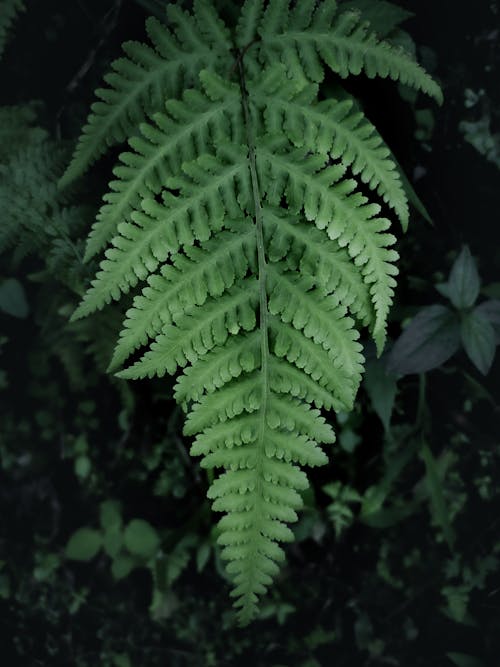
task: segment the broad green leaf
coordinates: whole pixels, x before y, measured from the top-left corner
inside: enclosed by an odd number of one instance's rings
[[[464,247],[454,263],[451,270],[448,284],[450,299],[454,306],[460,309],[470,308],[475,303],[480,291],[480,280],[476,263],[470,252],[469,247],[465,246]]]
[[[19,281],[15,279],[6,279],[0,286],[0,311],[15,317],[22,319],[27,318],[29,311],[29,307],[26,298],[25,292],[23,287]]]
[[[160,542],[157,532],[147,521],[140,519],[133,519],[127,526],[125,530],[124,537],[125,546],[132,554],[146,558],[150,558],[157,552]]]
[[[461,326],[461,335],[464,348],[469,358],[479,371],[484,375],[488,373],[490,369],[495,355],[496,343],[495,331],[491,323],[479,312],[475,311],[464,316]]]
[[[442,530],[450,550],[452,550],[455,540],[455,535],[451,523],[443,492],[443,484],[440,478],[437,465],[433,455],[428,445],[423,443],[421,454],[426,467],[427,483],[430,496],[432,512],[435,520]]]
[[[108,500],[100,503],[100,523],[103,529],[108,529],[116,525],[121,526],[122,522],[121,510],[121,506],[119,502],[112,500]]]
[[[395,375],[403,375],[421,373],[431,370],[443,364],[459,349],[460,341],[460,327],[458,317],[450,309],[440,305],[434,305],[422,309],[411,322],[397,341],[388,356],[387,365],[388,372]]]
[[[70,538],[66,546],[65,552],[67,557],[72,560],[83,561],[89,561],[97,554],[102,545],[102,536],[97,530],[86,527],[83,527],[76,531]]]
[[[475,313],[479,314],[488,320],[494,329],[496,338],[496,343],[500,345],[500,299],[493,299],[482,303],[475,309]]]
[[[387,373],[384,361],[380,359],[369,360],[366,366],[364,381],[365,387],[371,402],[372,407],[380,419],[386,432],[390,427],[390,422],[397,390],[397,383],[395,377]]]

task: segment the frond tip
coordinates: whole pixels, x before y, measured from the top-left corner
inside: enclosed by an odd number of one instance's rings
[[[344,77],[361,73],[395,79],[440,99],[439,87],[410,56],[379,39],[355,11],[339,12],[336,1],[245,0],[236,28],[237,53],[232,50],[230,32],[206,0],[194,0],[192,15],[170,6],[168,29],[153,21],[147,25],[153,48],[131,43],[125,49],[129,58],[117,61],[87,125],[64,181],[70,181],[104,150],[106,142],[129,141],[89,237],[87,259],[106,248],[96,276],[73,317],[78,319],[134,291],[110,366],[126,379],[177,374],[175,397],[187,414],[184,434],[194,438],[190,453],[201,458],[201,467],[221,471],[207,492],[215,511],[223,512],[218,542],[234,583],[233,594],[242,624],[258,615],[258,600],[270,586],[285,556],[281,543],[294,539],[289,525],[296,520],[308,482],[302,467],[326,465],[328,458],[320,446],[336,439],[323,411],[352,409],[364,367],[359,330],[366,326],[381,352],[397,273],[390,214],[407,227],[409,210],[405,187],[390,150],[353,99],[339,89],[333,98],[320,86],[327,68]]]

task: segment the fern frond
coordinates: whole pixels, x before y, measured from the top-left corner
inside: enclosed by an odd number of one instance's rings
[[[239,225],[233,224],[234,231],[222,232],[199,247],[185,247],[186,256],[180,255],[174,259],[172,265],[162,266],[161,275],[153,274],[148,279],[148,286],[134,300],[133,306],[128,312],[110,367],[114,369],[123,363],[128,356],[160,332],[163,327],[175,321],[184,312],[195,305],[202,306],[209,296],[217,297],[246,274],[250,265],[255,272],[254,243],[252,230],[236,231]]]
[[[46,132],[38,128],[30,126],[34,118],[32,111],[29,107],[8,109],[5,115],[1,114],[0,119],[5,118],[8,127],[12,128],[17,139],[15,143],[5,142],[5,156],[0,161],[0,208],[2,212],[2,224],[0,230],[0,253],[15,245],[14,260],[18,261],[26,255],[45,247],[51,238],[54,225],[64,203],[57,190],[56,184],[67,157],[66,149],[49,141]],[[11,112],[18,115],[17,122],[11,117]]]
[[[353,100],[347,99],[342,100],[328,99],[315,104],[317,96],[317,85],[311,85],[296,94],[282,86],[283,76],[279,65],[271,68],[257,89],[252,91],[252,98],[263,106],[267,131],[271,135],[284,131],[291,143],[295,146],[327,154],[334,160],[341,159],[344,164],[350,166],[353,174],[360,177],[361,181],[377,192],[387,205],[394,209],[405,230],[409,219],[408,202],[400,176],[395,164],[390,158],[390,150],[383,142],[375,128],[355,106]]]
[[[179,196],[164,191],[162,205],[152,199],[142,200],[142,211],[134,211],[131,216],[132,223],[121,223],[118,228],[119,235],[114,237],[92,285],[73,317],[77,319],[86,315],[128,292],[139,280],[143,279],[171,254],[178,251],[180,247],[207,240],[214,231],[222,228],[226,215],[233,219],[241,217],[242,213],[235,190],[235,182],[240,186],[239,200],[243,202],[248,187],[245,170],[244,153],[232,147],[218,152],[219,156],[204,155],[192,162],[183,165],[183,174],[168,179],[166,183],[180,192]],[[98,219],[90,235],[90,240],[101,234],[102,219]]]
[[[349,11],[338,13],[336,3],[331,0],[322,0],[312,12],[312,8],[316,3],[309,0],[296,4],[296,10],[289,12],[290,0],[275,0],[270,2],[263,15],[259,32],[262,39],[261,55],[269,64],[279,59],[285,64],[291,78],[295,77],[300,80],[319,82],[324,78],[324,65],[343,78],[363,72],[370,78],[378,76],[392,79],[429,95],[441,104],[442,96],[440,88],[428,74],[402,49],[380,40],[375,33],[369,31],[369,24],[361,21],[360,13]]]
[[[260,361],[260,338],[257,330],[247,334],[229,339],[224,347],[217,347],[213,349],[202,359],[198,361],[196,367],[191,366],[186,368],[183,373],[178,379],[175,388],[175,399],[186,407],[189,401],[199,401],[201,396],[205,393],[212,393],[243,373],[249,373],[259,367]]]
[[[226,136],[232,143],[238,144],[242,142],[241,129],[238,122],[239,98],[234,86],[223,85],[219,79],[207,72],[202,72],[200,77],[204,83],[204,94],[195,89],[184,92],[182,100],[170,100],[165,103],[166,113],[155,113],[152,118],[154,124],[141,123],[139,127],[140,136],[130,138],[129,144],[134,152],[123,153],[120,157],[120,163],[113,171],[116,179],[109,184],[111,192],[105,196],[105,202],[100,211],[89,238],[86,253],[87,260],[102,250],[114,235],[119,224],[130,220],[131,214],[140,204],[141,200],[159,194],[169,179],[178,172],[183,162],[189,161],[206,152],[210,146],[220,144]]]
[[[391,304],[397,270],[392,264],[398,257],[397,253],[389,248],[396,240],[394,236],[384,233],[391,223],[387,219],[374,217],[381,211],[377,204],[369,203],[365,196],[355,192],[356,182],[351,179],[342,179],[345,169],[344,165],[325,166],[325,155],[308,156],[307,152],[299,149],[286,153],[280,150],[281,141],[275,142],[264,141],[258,149],[258,165],[262,183],[270,183],[265,194],[271,204],[277,205],[285,195],[292,211],[296,213],[303,211],[307,219],[314,222],[320,230],[326,230],[330,239],[335,240],[341,248],[346,247],[350,256],[361,269],[365,282],[371,285],[370,292],[376,316],[372,334],[380,351],[384,346],[386,331],[386,317]]]
[[[81,135],[72,160],[60,182],[62,188],[79,176],[113,144],[121,143],[135,135],[140,124],[148,118],[145,109],[159,112],[164,108],[165,100],[179,97],[183,89],[195,83],[201,68],[214,66],[218,57],[218,50],[224,52],[229,46],[228,41],[219,39],[224,30],[219,28],[216,35],[212,35],[217,23],[209,7],[198,1],[196,15],[199,21],[193,21],[190,16],[174,5],[167,5],[167,19],[174,28],[168,29],[155,18],[149,18],[145,26],[152,46],[147,46],[138,42],[128,42],[123,45],[125,56],[113,62],[113,71],[104,77],[108,87],[96,90],[97,101],[93,103],[91,113]],[[207,22],[209,15],[213,20]],[[211,41],[206,38],[211,34]]]
[[[193,308],[180,318],[176,326],[166,326],[151,345],[151,349],[137,362],[130,368],[120,372],[118,376],[128,379],[135,379],[157,375],[161,377],[167,372],[172,375],[177,368],[186,366],[188,362],[192,364],[215,346],[224,344],[230,334],[237,334],[240,330],[251,331],[255,325],[255,307],[257,300],[257,283],[249,278],[240,289],[231,289],[221,297],[211,300],[202,307]]]
[[[346,248],[342,248],[335,242],[328,239],[315,227],[282,214],[279,209],[266,207],[265,211],[268,254],[272,261],[285,260],[289,268],[313,279],[315,286],[325,294],[335,294],[336,300],[348,308],[352,314],[366,326],[372,329],[375,323],[375,313],[371,302],[369,288],[359,270],[352,261]]]
[[[135,122],[149,116],[120,160],[113,183],[89,238],[88,256],[108,245],[98,273],[73,318],[81,317],[141,286],[128,310],[111,363],[114,370],[132,357],[132,363],[117,374],[126,379],[178,374],[174,393],[187,414],[185,432],[194,438],[191,454],[201,457],[202,468],[223,469],[208,491],[215,511],[222,511],[219,542],[232,579],[240,620],[244,623],[256,616],[258,598],[268,589],[285,555],[279,543],[293,538],[288,524],[296,520],[307,478],[299,466],[320,466],[328,461],[319,444],[334,442],[334,432],[319,410],[351,410],[364,369],[359,329],[366,326],[381,351],[395,283],[397,252],[379,201],[406,226],[409,207],[396,164],[376,130],[346,94],[320,100],[325,66],[337,73],[389,76],[440,98],[439,88],[411,58],[371,33],[355,11],[339,12],[335,0],[289,2],[285,0],[246,0],[235,29],[236,52],[231,50],[228,30],[206,2],[194,2],[194,16],[177,12],[176,34],[166,31],[170,53],[156,54],[137,76],[147,81],[158,59],[171,64],[177,90],[165,104],[154,96],[145,103],[144,116],[128,125],[118,122],[117,139],[135,131]],[[103,128],[113,113],[122,114],[120,82],[99,122]],[[192,57],[188,70],[178,60],[189,44]]]

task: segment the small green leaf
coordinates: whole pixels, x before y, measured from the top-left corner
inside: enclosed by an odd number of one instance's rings
[[[132,665],[129,657],[125,654],[116,654],[113,658],[113,663],[114,667],[132,667]]]
[[[100,503],[100,523],[103,529],[108,529],[115,526],[121,526],[122,522],[121,510],[121,506],[118,501],[110,500]]]
[[[108,527],[105,531],[103,538],[103,547],[108,556],[115,558],[121,550],[123,545],[123,534],[120,525],[116,524]]]
[[[437,464],[428,445],[424,442],[421,452],[426,468],[428,490],[430,495],[432,512],[435,520],[442,530],[449,547],[452,551],[455,540],[455,535],[453,530],[443,494],[443,485],[439,475]]]
[[[18,280],[14,279],[6,279],[0,286],[0,310],[14,317],[22,319],[27,318],[29,311],[29,309],[25,294],[24,288]]]
[[[208,542],[204,542],[198,547],[196,555],[196,564],[198,572],[202,572],[206,565],[210,556],[211,548],[210,544]]]
[[[122,554],[116,557],[113,561],[111,567],[112,576],[117,580],[123,579],[128,576],[133,569],[135,567],[136,563],[133,558],[128,555]]]
[[[364,384],[372,405],[373,409],[380,419],[386,432],[389,431],[391,418],[397,391],[397,383],[395,377],[387,373],[384,362],[380,359],[376,359],[368,362],[366,368],[364,379]]]
[[[97,530],[86,527],[83,527],[76,531],[70,538],[67,544],[65,552],[67,557],[72,560],[83,561],[89,561],[97,554],[102,544],[102,539],[101,535]]]
[[[444,283],[440,283],[435,285],[435,287],[439,294],[447,299],[450,299],[450,294],[449,283],[445,282]]]
[[[459,349],[460,341],[460,328],[458,316],[448,308],[440,305],[432,305],[421,310],[410,323],[396,342],[387,358],[387,371],[394,375],[403,375],[426,372],[443,364]]]
[[[380,529],[387,529],[405,520],[418,510],[418,503],[407,502],[401,506],[390,506],[385,509],[381,509],[372,513],[367,507],[367,513],[360,515],[360,521],[371,528]]]
[[[490,370],[495,354],[496,344],[496,339],[495,332],[491,323],[476,309],[474,312],[468,314],[463,318],[461,328],[462,343],[469,358],[479,371],[485,376]]]
[[[448,284],[450,299],[454,306],[460,309],[470,308],[475,303],[480,291],[480,280],[476,263],[470,252],[469,247],[465,246],[455,261],[451,270]]]
[[[75,474],[81,479],[85,479],[89,475],[91,468],[91,462],[89,458],[84,455],[80,455],[75,459],[74,466]]]
[[[147,521],[140,519],[133,519],[127,526],[125,530],[124,537],[125,545],[129,552],[135,555],[145,558],[150,558],[157,552],[160,542],[157,532]]]
[[[445,655],[452,661],[452,663],[458,667],[484,667],[484,663],[480,660],[472,656],[461,653],[449,652]]]
[[[342,429],[338,435],[338,440],[341,447],[345,452],[351,453],[354,451],[361,441],[361,437],[352,429],[348,427]]]

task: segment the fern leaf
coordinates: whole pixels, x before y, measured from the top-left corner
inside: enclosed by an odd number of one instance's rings
[[[304,14],[300,13],[300,21],[296,24],[290,19],[289,0],[272,0],[268,7],[269,13],[264,15],[259,32],[263,42],[261,51],[269,64],[281,57],[291,76],[300,77],[313,82],[320,82],[324,75],[324,65],[344,78],[352,74],[357,75],[364,71],[368,77],[388,77],[430,95],[441,104],[442,96],[440,88],[432,79],[403,49],[391,46],[388,42],[380,41],[374,32],[369,32],[367,23],[360,22],[360,13],[349,11],[338,14],[335,1],[325,0],[319,3],[308,25],[304,25]],[[270,25],[267,20],[269,14],[278,17]]]
[[[230,334],[237,334],[241,329],[247,331],[252,330],[255,325],[256,283],[248,280],[243,289],[231,289],[223,296],[201,307],[194,308],[181,318],[176,326],[166,327],[151,345],[151,349],[137,362],[130,368],[120,372],[117,376],[129,379],[158,376],[162,376],[167,372],[172,375],[178,367],[184,367],[188,362],[192,363],[204,355],[216,345],[223,345]]]
[[[289,268],[313,279],[315,286],[325,294],[335,294],[336,300],[350,310],[353,316],[360,320],[364,325],[372,328],[375,323],[375,315],[368,286],[364,281],[363,276],[353,263],[347,250],[338,246],[336,242],[325,239],[324,234],[314,227],[281,214],[277,208],[265,207],[268,255],[272,261],[285,260]]]
[[[185,248],[186,257],[178,256],[173,262],[172,266],[166,265],[162,268],[161,276],[154,274],[149,277],[147,286],[139,296],[134,299],[133,307],[129,310],[111,364],[112,370],[121,364],[128,356],[160,332],[163,327],[173,322],[190,307],[203,305],[209,296],[216,297],[232,286],[236,280],[244,277],[250,265],[254,265],[254,247],[252,231],[247,229],[242,232],[236,232],[237,227],[235,223],[233,232],[222,232],[199,248]]]
[[[239,126],[234,117],[239,105],[239,98],[232,87],[226,85],[220,91],[221,80],[203,71],[200,75],[205,87],[204,95],[196,90],[185,91],[182,101],[170,100],[165,103],[166,113],[156,113],[153,117],[154,124],[141,123],[139,127],[140,135],[129,140],[129,144],[134,152],[123,153],[120,157],[120,164],[112,171],[117,179],[110,183],[111,192],[105,196],[105,202],[98,215],[87,244],[86,261],[98,253],[113,238],[119,223],[130,220],[132,212],[140,205],[141,199],[159,194],[169,179],[178,172],[183,162],[193,160],[201,153],[206,152],[211,145],[221,143],[226,134],[231,142],[240,144],[242,139],[238,130]]]
[[[361,269],[366,283],[371,285],[370,292],[376,316],[372,334],[380,351],[385,343],[385,321],[391,304],[397,271],[392,264],[398,257],[397,253],[389,248],[395,241],[395,237],[389,234],[383,234],[390,224],[388,220],[373,217],[381,210],[378,205],[369,203],[365,197],[354,191],[357,182],[350,179],[342,179],[345,168],[341,165],[323,167],[326,158],[321,155],[308,157],[305,151],[296,150],[286,154],[278,151],[280,142],[269,143],[265,142],[259,147],[258,153],[261,181],[269,184],[266,195],[271,204],[278,204],[282,196],[286,196],[292,211],[299,213],[302,209],[307,219],[313,221],[319,229],[326,229],[328,236],[342,247],[347,247],[350,256]]]
[[[142,200],[142,211],[134,211],[131,216],[133,223],[121,223],[118,228],[119,234],[112,241],[112,247],[106,251],[106,258],[100,263],[100,270],[72,319],[83,317],[130,290],[139,280],[143,279],[171,254],[184,245],[191,245],[197,240],[206,241],[214,230],[222,229],[226,213],[234,218],[241,217],[241,209],[234,192],[233,181],[242,181],[245,177],[244,153],[237,154],[232,148],[228,161],[223,160],[228,156],[221,152],[220,159],[209,155],[202,156],[193,162],[183,165],[184,175],[166,181],[181,192],[178,196],[164,191],[162,205],[151,199]],[[89,238],[94,238],[102,232],[99,219]]]
[[[395,283],[397,253],[378,199],[406,226],[409,207],[396,164],[376,130],[347,95],[320,100],[325,66],[342,76],[361,73],[391,77],[440,98],[438,87],[410,57],[371,34],[356,12],[338,13],[335,0],[295,2],[291,10],[288,0],[245,0],[235,27],[236,52],[231,49],[229,31],[206,1],[194,0],[194,16],[171,8],[176,33],[159,31],[164,43],[143,66],[143,78],[155,77],[157,59],[174,74],[170,100],[146,99],[144,113],[151,118],[130,141],[90,237],[89,256],[106,245],[105,259],[74,317],[82,317],[141,285],[126,316],[110,366],[115,369],[131,357],[132,363],[117,374],[126,379],[178,374],[174,393],[187,415],[185,433],[194,437],[191,454],[201,457],[201,467],[220,470],[208,492],[215,511],[223,512],[219,539],[242,623],[250,621],[258,613],[257,600],[269,588],[285,554],[279,544],[294,537],[288,525],[296,520],[307,479],[300,466],[321,466],[328,460],[320,445],[336,439],[320,410],[351,410],[364,368],[359,329],[367,326],[381,351]],[[103,116],[124,111],[119,85]],[[140,118],[134,116],[130,125],[118,123],[116,138],[131,134]],[[180,53],[191,52],[189,71],[179,63]]]
[[[212,393],[243,373],[250,373],[260,366],[260,338],[257,330],[247,334],[229,339],[224,347],[217,347],[213,349],[202,359],[198,361],[196,367],[191,366],[186,368],[183,373],[178,379],[175,388],[175,399],[186,406],[189,401],[199,401],[203,393]]]
[[[179,8],[169,4],[167,11],[168,19],[175,25],[174,30],[169,30],[154,18],[148,19],[146,26],[152,47],[136,42],[128,42],[123,45],[125,56],[112,63],[113,71],[104,77],[107,88],[97,89],[96,96],[100,99],[93,103],[91,113],[81,135],[72,160],[60,182],[60,186],[64,187],[79,176],[106,151],[107,146],[123,142],[135,134],[140,123],[146,120],[145,108],[162,111],[166,99],[179,96],[183,89],[194,83],[201,68],[214,64],[218,54],[207,46],[204,34]]]
[[[236,28],[235,43],[241,49],[247,48],[257,37],[257,33],[262,14],[263,6],[263,0],[246,0],[242,6]]]
[[[343,163],[351,167],[353,174],[360,177],[361,181],[379,194],[387,205],[395,210],[405,230],[408,224],[409,214],[407,198],[396,164],[390,159],[390,150],[383,142],[375,128],[355,106],[353,100],[347,99],[342,100],[330,99],[314,104],[317,94],[317,86],[309,86],[296,95],[285,94],[281,96],[274,87],[283,78],[279,66],[268,74],[253,95],[259,103],[263,105],[267,130],[271,135],[283,129],[293,145],[320,152],[330,155],[333,160],[341,159]]]

